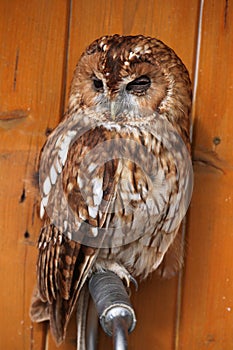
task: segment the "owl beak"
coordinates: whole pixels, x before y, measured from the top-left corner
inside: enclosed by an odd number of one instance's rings
[[[116,103],[115,101],[111,101],[110,103],[110,107],[111,117],[114,121],[116,118],[116,114],[117,110],[116,110],[117,108]]]

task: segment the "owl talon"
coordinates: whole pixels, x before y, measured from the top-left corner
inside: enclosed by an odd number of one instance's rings
[[[111,270],[118,275],[125,284],[127,288],[130,288],[130,285],[132,282],[135,287],[136,291],[138,290],[138,284],[136,280],[133,276],[129,274],[127,270],[124,270],[119,273],[120,272],[116,273],[118,272]]]
[[[136,291],[138,291],[138,284],[136,279],[130,275],[130,282],[132,282],[134,286]]]
[[[129,273],[125,267],[120,264],[119,263],[100,260],[101,261],[96,262],[96,270],[103,271],[110,271],[114,273],[123,281],[127,288],[129,288],[131,283],[133,283],[135,287],[136,291],[138,288],[138,284],[135,278]]]
[[[125,284],[127,288],[130,288],[130,285],[132,282],[137,292],[138,288],[138,284],[135,278],[133,277],[129,274],[127,275],[122,278],[121,278]]]

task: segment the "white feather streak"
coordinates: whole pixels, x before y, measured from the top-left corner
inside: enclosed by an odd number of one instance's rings
[[[57,173],[55,168],[53,164],[50,170],[50,179],[53,186],[56,182],[57,178]]]
[[[91,231],[94,237],[96,237],[98,234],[98,228],[97,227],[93,227],[92,226]]]
[[[82,180],[78,174],[77,179],[77,183],[80,189],[82,188],[84,183],[83,178]]]
[[[97,216],[98,210],[98,206],[88,206],[88,211],[89,215],[93,218],[96,218]]]
[[[46,207],[48,203],[49,196],[45,196],[47,197],[43,197],[42,201],[41,201],[44,207]]]
[[[62,172],[62,167],[58,158],[57,157],[55,165],[56,169],[59,174]]]
[[[43,185],[43,191],[46,196],[48,195],[51,189],[51,183],[49,177],[47,177],[44,182]]]
[[[42,220],[45,213],[45,210],[42,202],[41,200],[40,207],[40,217]]]
[[[66,161],[69,148],[70,147],[64,147],[66,148],[61,148],[58,153],[59,156],[63,166],[64,166]]]
[[[94,205],[97,206],[101,203],[103,196],[103,178],[96,177],[93,184],[93,197]]]

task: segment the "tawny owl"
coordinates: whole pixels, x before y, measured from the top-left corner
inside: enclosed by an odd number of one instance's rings
[[[39,252],[37,268],[38,279],[37,290],[33,298],[31,312],[32,319],[38,322],[49,318],[52,333],[57,343],[63,342],[71,314],[88,279],[93,272],[106,269],[115,272],[128,284],[132,278],[146,278],[148,274],[157,269],[164,276],[173,274],[182,264],[181,243],[179,227],[190,200],[192,181],[189,138],[191,99],[191,85],[187,70],[174,51],[157,39],[141,36],[124,36],[115,35],[103,37],[93,42],[82,55],[75,70],[71,87],[67,112],[63,120],[50,135],[42,152],[40,168],[40,185],[42,194],[41,215],[43,222],[38,244]]]

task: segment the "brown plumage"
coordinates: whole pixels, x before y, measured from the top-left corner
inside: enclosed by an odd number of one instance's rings
[[[53,336],[58,344],[64,340],[67,326],[73,309],[79,300],[80,290],[86,291],[83,287],[91,273],[97,270],[109,269],[116,273],[129,284],[131,276],[145,278],[153,271],[159,269],[162,276],[172,275],[182,265],[181,240],[178,230],[190,200],[191,172],[189,135],[191,100],[191,90],[188,72],[181,61],[174,52],[159,40],[142,36],[123,36],[115,35],[101,38],[92,43],[81,57],[74,73],[67,112],[63,120],[49,137],[42,153],[40,169],[40,182],[42,194],[41,215],[43,222],[38,244],[39,254],[37,267],[38,275],[38,284],[32,301],[31,314],[33,320],[38,322],[49,318]]]

